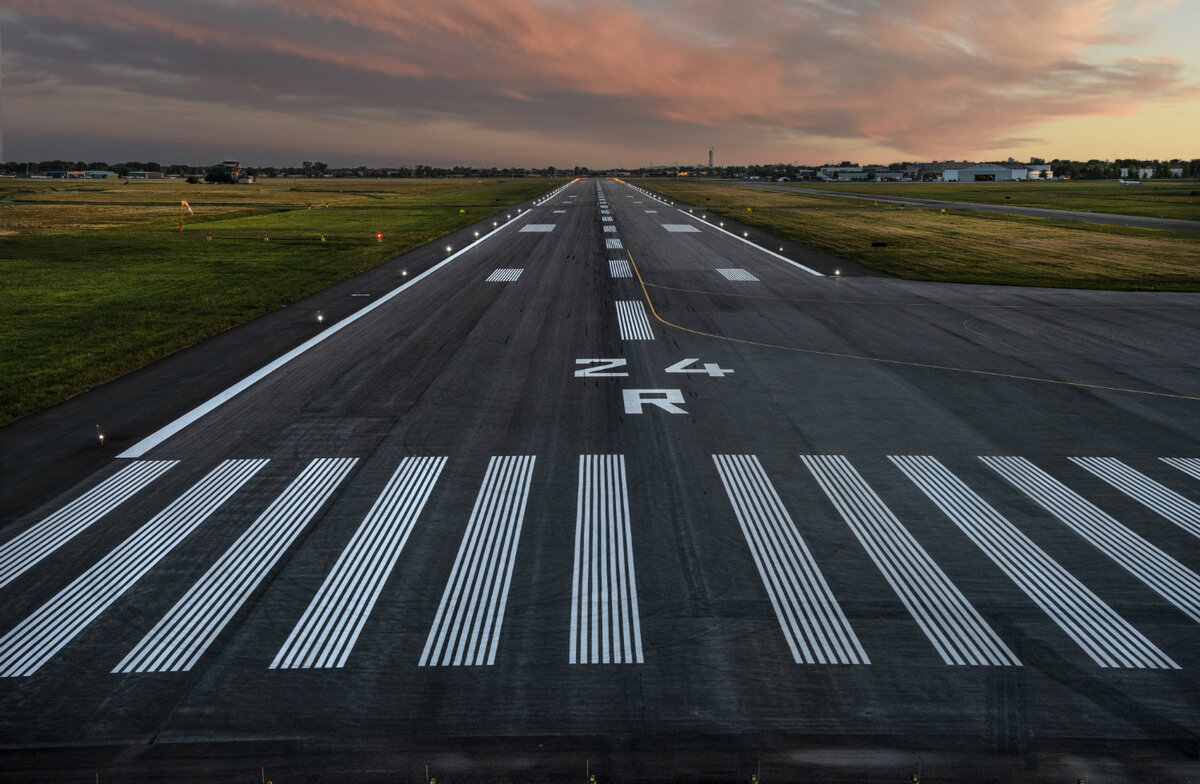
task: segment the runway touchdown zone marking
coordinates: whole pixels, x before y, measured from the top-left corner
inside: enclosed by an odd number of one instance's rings
[[[730,281],[741,282],[759,282],[760,279],[751,273],[743,269],[737,268],[727,268],[729,269],[718,268],[717,272]]]
[[[699,233],[700,229],[695,226],[688,224],[661,224],[666,231],[673,233]]]
[[[555,228],[556,224],[527,224],[519,229],[519,232],[547,233],[552,231]]]

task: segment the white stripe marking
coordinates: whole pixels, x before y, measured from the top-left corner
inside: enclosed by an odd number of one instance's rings
[[[654,340],[655,336],[642,301],[635,300],[633,301],[616,301],[619,331],[621,340]]]
[[[173,607],[114,668],[113,673],[187,671],[194,666],[336,489],[357,462],[357,458],[325,458],[314,460],[184,595]]]
[[[1125,526],[1024,458],[1018,457],[979,457],[982,461],[1089,543],[1195,621],[1200,622],[1200,577],[1177,560]]]
[[[620,239],[605,239],[606,249],[622,249],[622,245]]]
[[[620,455],[580,455],[576,523],[569,664],[643,663],[643,658],[624,457]]]
[[[556,224],[528,224],[520,229],[519,232],[525,232],[546,233],[550,232],[555,228]]]
[[[513,268],[509,269],[499,268],[486,278],[485,282],[513,282],[517,280],[523,271],[523,268]]]
[[[492,457],[465,532],[449,579],[419,662],[420,666],[494,665],[535,460],[533,456]]]
[[[187,537],[267,463],[266,459],[225,461],[50,600],[0,639],[0,676],[7,677],[32,675]]]
[[[444,457],[409,457],[403,459],[271,664],[271,668],[339,668],[344,666],[448,459]]]
[[[661,224],[666,231],[673,233],[696,233],[700,232],[700,229],[690,224]]]
[[[633,277],[630,265],[628,259],[609,259],[610,275],[613,278],[629,278]]]
[[[959,528],[1100,667],[1179,669],[1178,665],[1036,544],[933,457],[909,456],[891,456],[890,460],[934,502]]]
[[[1195,536],[1200,537],[1200,505],[1171,490],[1114,458],[1094,457],[1075,458],[1071,456],[1070,460]]]
[[[320,332],[316,335],[165,426],[118,455],[119,458],[139,458],[144,454],[297,357],[388,302],[400,294],[512,225],[530,216],[533,211],[526,211],[515,218],[449,256],[441,262]]]
[[[755,455],[713,455],[715,464],[795,662],[809,664],[869,664],[868,658],[803,539]]]
[[[937,564],[843,456],[804,454],[801,458],[919,626],[947,664],[1020,666],[1020,662]]]
[[[717,272],[730,281],[743,282],[758,282],[759,278],[743,269],[737,268],[718,268]]]
[[[1184,472],[1197,479],[1200,479],[1200,458],[1160,458],[1160,460]]]
[[[179,461],[139,461],[125,467],[77,499],[21,533],[0,547],[0,588],[4,587],[66,542],[79,534],[180,462]]]

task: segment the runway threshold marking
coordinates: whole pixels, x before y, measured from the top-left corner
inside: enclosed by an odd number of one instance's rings
[[[139,461],[124,467],[118,472],[57,511],[0,546],[0,588],[4,587],[55,550],[102,518],[180,462],[178,460],[164,461]]]
[[[320,510],[356,464],[358,458],[321,458],[312,461],[288,487],[225,552],[113,669],[114,673],[188,671],[194,666]]]
[[[755,455],[713,455],[717,470],[793,658],[797,664],[870,664],[867,655],[845,616],[799,531]]]
[[[374,300],[369,304],[331,325],[300,345],[284,354],[202,404],[174,420],[119,454],[118,458],[138,458],[264,378],[317,345],[337,334],[343,329],[382,306],[400,294],[443,268],[464,254],[532,215],[533,210],[527,210],[454,253],[411,280]]]
[[[268,459],[223,461],[202,479],[0,639],[0,677],[29,676],[39,669],[203,523],[240,488],[268,463]]]
[[[1160,458],[1160,460],[1197,479],[1200,479],[1200,458]]]
[[[572,594],[570,649],[568,659],[570,664],[601,664],[644,663],[631,533],[627,482],[624,455],[580,455]]]
[[[745,269],[737,268],[717,268],[717,272],[721,274],[726,280],[737,282],[759,282],[760,279]]]
[[[447,462],[448,457],[405,457],[396,470],[270,665],[271,669],[328,668],[343,667],[369,618],[379,596],[399,557]]]
[[[1024,593],[1100,667],[1180,669],[1175,662],[1028,537],[936,459],[929,456],[889,456],[890,460]]]
[[[997,666],[1020,666],[1020,661],[904,525],[897,518],[845,457],[838,455],[801,455],[801,459],[922,631],[948,665]]]
[[[1068,459],[1149,508],[1194,536],[1200,537],[1200,505],[1169,489],[1116,459],[1109,457],[1070,457]]]
[[[483,485],[480,490],[451,573],[420,659],[420,666],[494,665],[536,457],[532,456],[491,457]]]
[[[1200,402],[1200,396],[1179,394],[1129,388],[1116,387],[1073,381],[950,366],[880,357],[876,357],[769,343],[721,335],[694,329],[667,321],[658,314],[649,295],[648,287],[654,284],[646,284],[631,253],[627,250],[632,267],[642,289],[645,300],[656,320],[668,327],[699,336],[740,344],[805,354],[951,372],[1005,379],[1036,382],[1076,388],[1110,392],[1126,393]],[[1195,468],[1196,475],[1200,475],[1200,468]]]
[[[1023,493],[1115,563],[1193,620],[1200,624],[1200,576],[1172,556],[1112,517],[1040,468],[1021,457],[985,457],[978,458]]]

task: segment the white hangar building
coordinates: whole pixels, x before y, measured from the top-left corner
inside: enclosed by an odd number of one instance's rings
[[[963,168],[948,168],[943,171],[943,181],[950,182],[975,182],[1016,181],[1029,179],[1031,175],[1029,167],[1018,164],[1005,164],[983,163],[973,165]]]

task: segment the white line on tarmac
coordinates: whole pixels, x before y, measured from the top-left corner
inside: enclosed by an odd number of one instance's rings
[[[449,256],[441,262],[338,322],[331,325],[316,335],[215,396],[199,406],[186,413],[118,455],[117,458],[138,458],[242,392],[289,362],[374,310],[380,307],[409,288],[441,269],[465,253],[498,234],[506,228],[531,215],[533,210],[526,210],[494,230]]]

